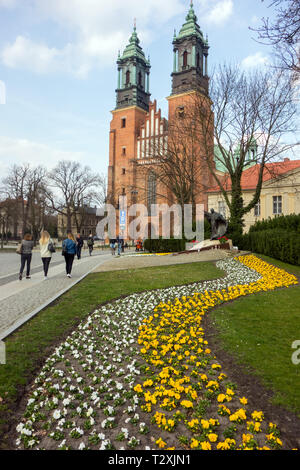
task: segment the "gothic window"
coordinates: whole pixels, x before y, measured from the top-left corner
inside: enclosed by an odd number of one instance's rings
[[[142,75],[141,70],[138,75],[138,84],[141,88],[142,86]]]
[[[127,70],[126,75],[126,85],[127,87],[130,83],[130,72],[131,71]]]
[[[196,64],[197,68],[200,68],[200,55],[198,51],[196,58]]]
[[[152,171],[150,171],[148,175],[147,194],[147,199],[148,213],[151,214],[151,206],[152,204],[156,204],[156,176],[154,172]]]
[[[124,128],[126,127],[126,118],[122,118],[121,123],[121,127]]]
[[[183,68],[186,68],[188,65],[188,54],[186,50],[183,55]]]

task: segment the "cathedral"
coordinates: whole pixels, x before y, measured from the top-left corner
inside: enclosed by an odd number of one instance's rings
[[[168,120],[161,116],[161,110],[157,108],[156,100],[151,100],[149,84],[151,66],[142,49],[135,25],[129,43],[121,56],[120,52],[117,62],[118,70],[118,84],[116,92],[116,106],[112,113],[110,129],[108,182],[107,201],[120,210],[119,204],[120,196],[126,196],[127,205],[143,204],[150,209],[152,204],[171,204],[175,202],[169,187],[165,187],[158,175],[160,162],[156,157],[157,150],[168,152],[168,144],[170,123],[179,119],[196,95],[200,94],[205,107],[211,108],[211,101],[209,97],[208,59],[209,45],[200,28],[192,3],[183,25],[178,34],[174,33],[172,45],[174,58],[172,75],[172,91],[168,99]],[[203,204],[207,211],[207,190],[214,184],[205,159],[201,158],[203,144],[200,133],[197,139],[197,190],[194,202]],[[214,163],[213,128],[211,132],[210,158]]]

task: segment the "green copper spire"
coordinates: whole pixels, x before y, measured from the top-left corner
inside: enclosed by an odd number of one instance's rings
[[[140,45],[140,41],[137,34],[136,29],[136,23],[134,23],[134,26],[132,34],[129,40],[129,44],[127,45],[121,58],[121,60],[125,60],[131,58],[138,58],[147,63],[148,63],[147,58],[146,60],[145,55]]]
[[[186,17],[186,21],[182,27],[176,39],[180,39],[185,37],[196,36],[203,40],[203,34],[197,22],[198,20],[194,10],[193,4],[192,0],[191,3],[189,11]]]

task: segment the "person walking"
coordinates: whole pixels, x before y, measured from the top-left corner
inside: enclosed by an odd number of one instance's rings
[[[53,240],[51,239],[50,234],[46,231],[42,231],[40,241],[39,239],[41,258],[43,263],[44,275],[44,280],[48,280],[48,273],[49,267],[52,257],[52,253],[56,252],[55,251]]]
[[[18,253],[21,255],[21,263],[19,276],[19,280],[21,281],[23,276],[23,272],[26,264],[26,279],[30,279],[31,278],[30,273],[30,269],[32,257],[32,250],[34,246],[34,243],[32,239],[32,235],[30,233],[26,233],[24,236],[23,240],[21,242]]]
[[[119,256],[121,255],[122,245],[122,241],[120,237],[118,235],[116,241],[117,241],[118,255]]]
[[[67,237],[63,242],[62,245],[62,254],[65,258],[66,265],[66,269],[67,277],[71,278],[72,276],[71,275],[73,263],[76,252],[76,243],[73,234],[70,232],[68,232]]]
[[[78,260],[82,259],[81,258],[81,252],[84,244],[83,237],[82,239],[81,234],[78,233],[76,239],[76,244],[77,242],[76,248],[76,252]]]
[[[94,240],[91,234],[90,233],[88,240],[87,239],[87,243],[89,250],[89,255],[92,256],[92,253],[94,244]]]
[[[113,257],[115,254],[115,248],[116,240],[114,239],[110,239],[110,243],[111,253]]]

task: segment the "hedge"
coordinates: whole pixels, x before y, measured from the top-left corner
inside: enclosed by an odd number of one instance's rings
[[[266,220],[258,221],[253,225],[251,226],[249,231],[250,233],[272,229],[283,229],[291,231],[295,231],[300,233],[300,214],[296,215],[297,214],[287,215],[275,216],[274,218],[270,218]]]
[[[299,232],[280,228],[275,229],[261,230],[250,230],[248,234],[243,235],[242,245],[242,249],[269,256],[287,263],[295,265],[300,265],[300,236]]]
[[[158,253],[180,252],[185,250],[186,241],[182,239],[164,239],[160,238],[158,239],[146,239],[144,242],[144,248],[146,251]]]

